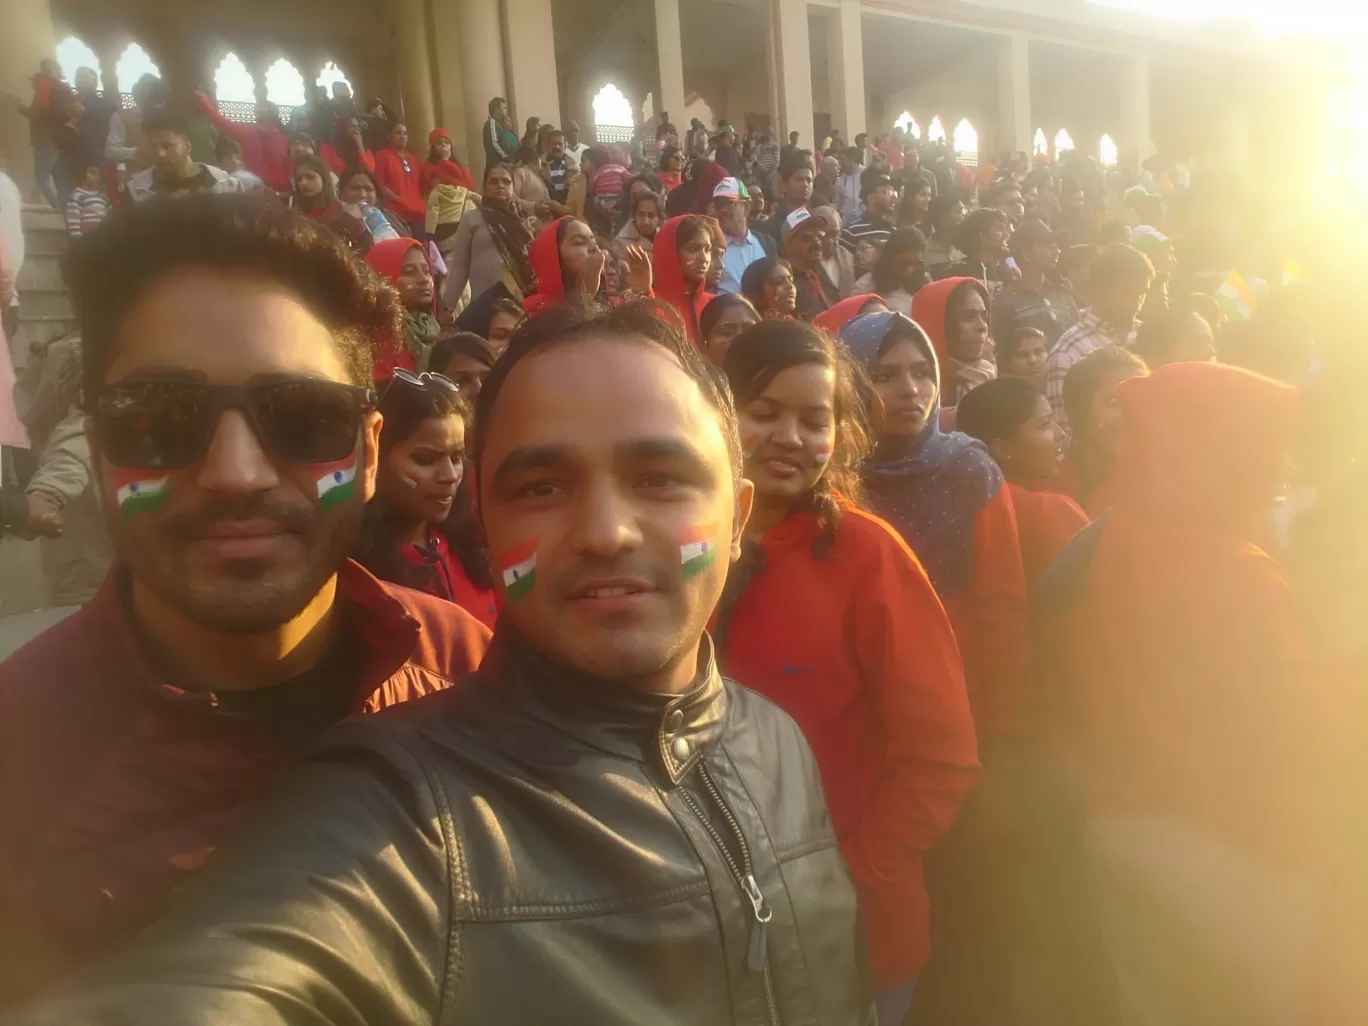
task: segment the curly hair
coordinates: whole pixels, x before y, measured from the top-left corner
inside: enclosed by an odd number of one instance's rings
[[[331,332],[352,384],[369,385],[372,381],[376,346],[380,340],[403,336],[403,309],[396,290],[354,259],[344,243],[327,228],[281,206],[274,197],[208,194],[120,207],[102,226],[77,242],[67,256],[65,271],[82,340],[82,376],[87,403],[98,392],[119,345],[121,324],[149,288],[178,268],[193,266],[268,278],[295,293]]]

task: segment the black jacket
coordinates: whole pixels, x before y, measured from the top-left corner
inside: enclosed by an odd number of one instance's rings
[[[683,696],[653,696],[570,673],[533,652],[504,624],[481,670],[447,693],[341,726],[315,748],[241,840],[213,860],[195,897],[138,948],[66,982],[51,999],[15,1013],[5,1024],[175,1023],[179,1026],[363,1026],[562,1023],[601,1026],[760,1024],[856,1026],[872,1019],[870,986],[853,891],[827,815],[812,754],[793,721],[769,701],[719,677],[709,654],[695,689]]]

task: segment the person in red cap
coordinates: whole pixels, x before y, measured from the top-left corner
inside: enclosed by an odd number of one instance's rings
[[[424,224],[425,232],[439,242],[455,234],[466,211],[473,208],[477,199],[470,172],[455,160],[452,142],[446,130],[438,127],[429,134],[430,147],[428,157],[419,169],[421,190],[427,204]]]
[[[437,184],[444,183],[473,191],[475,187],[470,172],[455,160],[454,147],[449,133],[443,128],[436,128],[429,135],[429,155],[419,170],[421,193],[426,197]]]

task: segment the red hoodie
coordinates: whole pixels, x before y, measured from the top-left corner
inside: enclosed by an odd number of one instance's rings
[[[537,278],[537,291],[524,299],[524,307],[528,314],[534,316],[553,304],[560,301],[566,292],[559,254],[559,233],[562,224],[571,219],[568,215],[557,219],[537,233],[528,248],[529,263]]]
[[[912,298],[911,317],[928,335],[936,352],[941,378],[942,399],[941,406],[941,428],[947,431],[954,430],[956,405],[960,388],[955,379],[955,362],[949,354],[946,339],[948,333],[947,310],[952,294],[965,283],[979,289],[988,312],[990,337],[991,333],[991,299],[986,287],[976,279],[965,277],[956,277],[934,282],[917,291]]]
[[[1052,564],[1068,542],[1089,523],[1089,515],[1068,495],[1052,491],[1036,491],[1008,482],[1018,529],[1023,565],[1028,586],[1032,586]]]
[[[410,223],[422,223],[425,217],[426,209],[420,184],[420,172],[418,159],[407,151],[399,152],[389,146],[375,153],[375,173],[380,186],[398,195],[398,200],[382,196],[382,205]]]
[[[367,264],[398,289],[403,260],[412,249],[424,250],[422,244],[411,238],[401,238],[381,241],[372,246],[365,258]],[[375,364],[375,381],[382,381],[392,377],[396,367],[416,373],[416,365],[401,335],[399,339],[379,341]]]
[[[227,119],[205,95],[198,96],[201,108],[219,131],[233,139],[241,148],[244,167],[264,180],[269,189],[281,194],[291,194],[293,168],[289,158],[289,136],[276,124],[244,124]]]
[[[1101,527],[1084,592],[1071,615],[1072,658],[1078,674],[1085,760],[1094,810],[1180,821],[1269,864],[1304,864],[1325,852],[1323,806],[1343,772],[1339,740],[1350,708],[1310,659],[1299,604],[1278,564],[1251,540],[1264,533],[1296,416],[1295,389],[1222,364],[1171,364],[1116,386],[1124,417],[1110,517]]]
[[[949,828],[965,796],[979,777],[975,734],[959,652],[948,618],[916,557],[890,526],[865,511],[846,507],[830,553],[816,559],[811,544],[821,531],[812,513],[793,514],[762,538],[765,564],[750,577],[726,624],[721,664],[726,674],[773,700],[795,719],[814,750],[832,820],[856,886],[878,986],[898,985],[917,973],[929,954],[928,901],[922,878],[922,857]]]
[[[880,296],[873,294],[852,296],[837,303],[830,308],[814,317],[813,322],[814,326],[835,336],[845,324],[861,314],[864,306],[871,301],[882,301]]]
[[[444,183],[474,191],[475,187],[470,172],[461,165],[452,159],[440,161],[425,161],[419,168],[421,193],[425,199],[437,183]],[[444,139],[450,142],[450,134],[444,129],[438,128],[429,133],[429,146],[433,149],[438,141]]]
[[[319,147],[319,157],[339,178],[350,164],[341,155],[331,142],[322,142]],[[374,154],[369,150],[362,150],[360,163],[374,173],[376,169]],[[383,197],[377,197],[378,202]]]
[[[685,281],[679,255],[677,238],[680,228],[689,215],[668,219],[660,228],[652,243],[652,253],[654,277],[653,290],[655,296],[669,303],[683,317],[690,338],[696,346],[700,343],[699,319],[704,308],[714,298],[713,294],[706,292],[702,283],[691,285]]]

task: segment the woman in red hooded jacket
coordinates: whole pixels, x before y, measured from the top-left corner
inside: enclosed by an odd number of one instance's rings
[[[935,349],[941,376],[940,402],[943,410],[955,407],[961,396],[972,388],[997,376],[990,336],[991,326],[990,315],[991,303],[987,288],[977,278],[957,277],[934,282],[917,291],[912,300],[912,318],[926,333]],[[953,422],[942,426],[952,427]]]
[[[723,671],[773,700],[794,717],[813,748],[836,833],[857,888],[875,976],[880,1022],[900,1023],[911,1004],[915,979],[928,955],[928,901],[922,878],[922,858],[948,829],[977,775],[976,745],[959,653],[945,612],[916,558],[889,525],[859,507],[859,460],[869,447],[850,366],[828,336],[803,322],[765,321],[744,331],[723,362],[738,405],[742,445],[755,495],[741,559],[732,569],[719,608],[715,635]]]
[[[848,323],[856,317],[867,313],[886,312],[889,308],[880,296],[875,294],[863,294],[849,297],[840,301],[830,308],[813,318],[814,325],[831,334],[835,335]]]
[[[436,316],[435,289],[430,267],[423,245],[410,237],[382,241],[371,247],[365,258],[367,264],[393,285],[399,292],[404,309],[404,338],[399,340],[382,340],[376,359],[375,380],[382,381],[392,376],[397,367],[412,372],[426,370],[429,356],[443,330]]]
[[[706,290],[706,278],[713,252],[711,233],[703,218],[694,214],[668,219],[659,230],[653,242],[654,294],[669,303],[683,318],[690,339],[696,346],[700,344],[699,316],[714,296]]]
[[[537,280],[536,291],[524,299],[524,307],[530,316],[535,316],[549,306],[575,295],[585,300],[601,298],[604,269],[609,256],[585,221],[564,215],[540,231],[529,246],[528,259]],[[618,299],[635,298],[651,295],[651,259],[637,246],[628,246],[628,259],[623,265],[627,291]]]
[[[1277,562],[1255,543],[1266,532],[1292,439],[1297,401],[1295,389],[1237,368],[1180,362],[1115,386],[1124,422],[1109,517],[1094,524],[1062,558],[1072,582],[1057,592],[1078,693],[1079,746],[1089,790],[1088,850],[1099,915],[1122,995],[1128,1021],[1264,1023],[1301,1020],[1287,1006],[1309,966],[1318,878],[1333,847],[1328,836],[1337,783],[1346,776],[1342,744],[1352,705],[1310,658],[1298,602]]]

